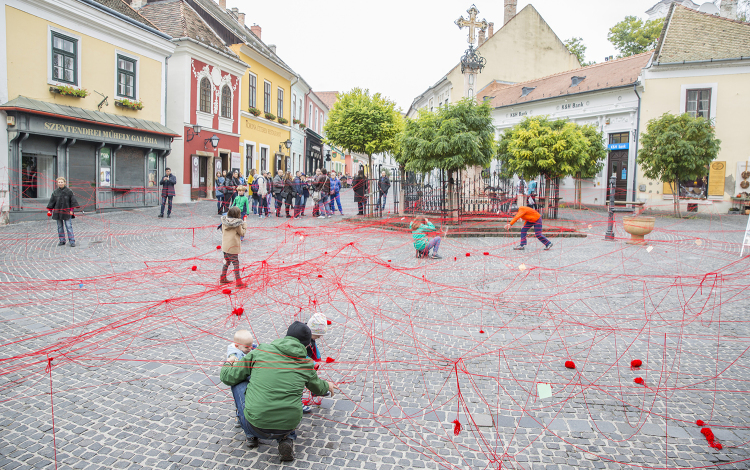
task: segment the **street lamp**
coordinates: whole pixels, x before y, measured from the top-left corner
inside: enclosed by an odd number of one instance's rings
[[[202,129],[201,125],[192,125],[192,129],[188,128],[186,132],[186,142],[190,142],[192,140],[198,135],[199,135]]]
[[[284,146],[288,149],[292,149],[291,148],[293,144],[291,140],[289,139],[288,138],[285,142],[281,142],[279,145],[279,153],[282,153],[282,146]]]
[[[204,144],[204,150],[209,142],[210,142],[213,148],[216,149],[218,145],[220,138],[218,137],[214,134],[211,138],[205,139]]]

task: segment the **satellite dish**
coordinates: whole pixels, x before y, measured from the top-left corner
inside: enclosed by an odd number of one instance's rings
[[[704,13],[718,16],[720,15],[720,11],[719,9],[714,3],[710,2],[705,2],[699,7],[698,11]]]

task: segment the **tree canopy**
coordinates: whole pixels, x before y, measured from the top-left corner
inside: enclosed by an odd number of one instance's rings
[[[396,104],[385,98],[379,93],[372,94],[366,89],[355,88],[348,92],[339,94],[338,99],[329,112],[328,119],[324,127],[327,142],[344,148],[354,152],[364,153],[370,156],[377,153],[394,151],[397,136],[403,128],[403,120],[400,113],[396,108]]]
[[[582,126],[563,120],[551,120],[545,116],[529,117],[504,133],[498,145],[498,155],[504,177],[510,177],[515,174],[521,175],[527,179],[534,179],[541,174],[552,178],[570,176],[590,178],[601,171],[607,154],[602,135],[591,125]]]
[[[701,117],[693,117],[686,113],[678,116],[666,112],[660,118],[649,120],[646,132],[641,135],[641,147],[638,157],[638,162],[647,178],[655,179],[673,185],[675,215],[679,217],[679,180],[696,179],[705,175],[707,166],[716,158],[720,149],[721,141],[715,137],[715,131],[711,122]]]
[[[585,60],[585,56],[587,48],[583,43],[583,39],[578,37],[574,37],[567,40],[563,42],[570,52],[577,56],[579,62],[582,67],[590,66],[596,63],[595,61],[587,62]]]
[[[626,16],[624,20],[618,23],[609,30],[608,39],[620,53],[618,57],[626,57],[642,53],[655,48],[657,42],[664,24],[664,18],[644,21],[634,16]]]
[[[488,103],[478,104],[473,100],[467,98],[457,103],[443,106],[434,112],[421,111],[416,119],[407,119],[404,130],[400,137],[396,158],[408,171],[428,172],[434,169],[441,169],[451,172],[461,170],[470,166],[488,166],[495,154],[494,134],[495,130],[492,122],[491,109]]]

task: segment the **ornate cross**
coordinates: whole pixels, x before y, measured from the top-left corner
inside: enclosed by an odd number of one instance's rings
[[[477,18],[478,10],[473,4],[467,11],[469,14],[469,19],[467,20],[462,16],[454,22],[461,30],[465,27],[469,27],[469,35],[467,41],[469,44],[473,45],[475,41],[475,33],[477,28],[486,31],[488,24],[486,20],[478,21]]]

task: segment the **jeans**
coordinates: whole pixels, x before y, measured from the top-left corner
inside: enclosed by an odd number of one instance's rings
[[[162,196],[161,209],[161,215],[165,214],[164,213],[164,208],[168,200],[168,210],[167,214],[170,215],[172,210],[172,204],[173,196]]]
[[[305,196],[297,195],[295,199],[295,203],[294,214],[295,217],[299,217],[301,215],[303,208],[302,201],[304,197]]]
[[[304,212],[306,207],[306,203],[309,197],[309,195],[304,195],[304,193],[301,197],[301,215],[304,215]]]
[[[385,210],[386,207],[387,193],[381,193],[378,199],[378,204],[376,208],[376,209]]]
[[[258,214],[260,215],[264,215],[268,216],[269,215],[269,211],[268,200],[266,196],[259,196],[258,203]]]
[[[532,227],[534,228],[536,238],[546,246],[550,243],[548,239],[542,235],[542,219],[540,218],[534,223],[526,221],[524,225],[521,230],[521,237],[520,246],[525,246],[527,242],[527,234],[528,230]]]
[[[328,200],[329,198],[326,196],[321,195],[321,199],[318,203],[319,207],[318,211],[320,216],[326,215],[330,216],[334,213],[332,211],[329,207]]]
[[[258,207],[259,203],[258,199],[256,195],[253,195],[252,202],[252,210],[253,214],[257,215],[258,213]]]
[[[429,241],[427,245],[422,252],[425,256],[430,254],[430,250],[433,250],[433,255],[437,255],[441,240],[440,236],[435,236]]]
[[[65,242],[65,230],[67,229],[68,238],[71,243],[75,243],[74,234],[72,228],[72,218],[67,220],[57,220],[57,224],[58,234],[60,242]]]
[[[236,407],[236,411],[240,421],[241,426],[247,438],[250,439],[254,437],[257,437],[261,439],[265,439],[265,437],[256,435],[251,428],[245,418],[244,412],[245,404],[245,398],[246,390],[249,384],[249,379],[231,387],[232,392]],[[294,440],[296,439],[296,431],[292,431],[288,436],[289,439]]]
[[[221,210],[223,206],[223,202],[224,196],[222,195],[218,195],[217,198],[217,211],[221,211]]]
[[[276,211],[276,215],[279,216],[283,203],[283,198],[282,198],[280,193],[274,193],[275,205]]]
[[[332,213],[335,212],[335,203],[337,204],[339,212],[343,214],[342,206],[340,198],[340,193],[336,193],[335,195],[330,197],[330,208]]]

